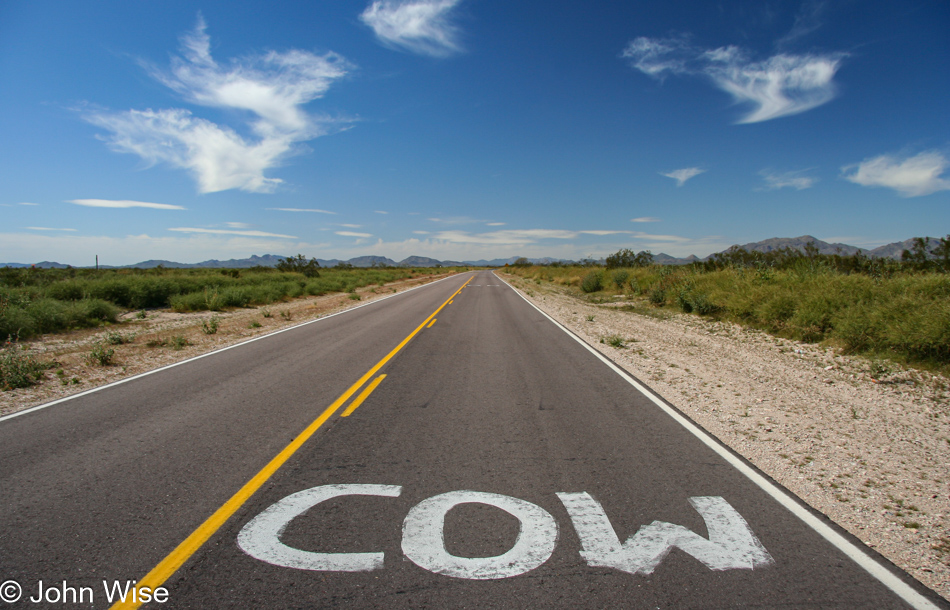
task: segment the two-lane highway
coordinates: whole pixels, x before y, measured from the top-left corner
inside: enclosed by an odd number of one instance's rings
[[[103,582],[132,580],[168,591],[164,606],[179,608],[252,607],[631,607],[656,608],[762,607],[855,608],[949,607],[943,601],[801,507],[775,500],[785,494],[720,446],[693,433],[670,411],[537,310],[489,271],[458,276],[349,312],[0,422],[0,580],[16,580],[25,594],[13,607],[64,607],[59,601],[29,602],[39,583],[90,590],[92,607],[109,607]]]

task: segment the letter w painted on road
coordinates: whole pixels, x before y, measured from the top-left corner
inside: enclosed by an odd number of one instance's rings
[[[682,526],[656,521],[642,527],[622,545],[600,503],[586,492],[557,494],[567,510],[582,544],[581,555],[591,567],[609,567],[633,574],[650,574],[674,547],[681,549],[713,570],[750,569],[771,565],[774,561],[739,513],[721,497],[691,497],[688,502],[698,511],[705,521],[709,536],[708,540]]]

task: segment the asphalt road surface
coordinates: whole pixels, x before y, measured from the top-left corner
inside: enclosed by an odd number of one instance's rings
[[[422,607],[739,608],[948,608],[946,602],[799,503],[721,446],[538,311],[489,271],[453,277],[249,343],[0,421],[0,608],[109,608],[133,580],[142,590],[127,589],[126,607],[219,608]]]

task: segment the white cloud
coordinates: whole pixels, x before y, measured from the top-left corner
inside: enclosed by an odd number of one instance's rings
[[[101,264],[114,265],[132,264],[151,259],[161,259],[187,263],[195,263],[211,259],[246,258],[253,254],[291,255],[300,252],[323,258],[331,258],[325,255],[330,243],[314,243],[276,238],[234,235],[196,234],[175,233],[160,237],[146,235],[102,236],[67,233],[49,234],[20,232],[0,234],[0,261],[34,263],[45,259],[78,266],[93,266],[97,253]]]
[[[203,19],[199,18],[196,28],[181,39],[182,57],[172,57],[170,72],[150,68],[151,75],[190,102],[203,106],[250,112],[254,117],[247,123],[255,137],[247,140],[231,128],[202,119],[183,109],[131,110],[124,112],[91,112],[84,117],[87,121],[112,133],[106,141],[116,151],[135,154],[151,164],[162,162],[191,172],[196,177],[199,192],[206,193],[236,188],[253,192],[271,192],[283,181],[265,176],[265,172],[300,150],[297,144],[328,133],[333,122],[327,119],[319,121],[305,112],[302,106],[324,95],[332,83],[346,74],[348,66],[340,56],[330,53],[320,56],[304,51],[273,52],[234,60],[225,68],[214,61],[210,52],[210,42]]]
[[[180,228],[168,228],[169,231],[177,232],[222,235],[235,235],[251,237],[266,237],[288,239],[298,239],[295,236],[271,233],[254,230],[229,230],[219,229],[191,228],[184,227]]]
[[[621,234],[630,234],[634,233],[630,231],[616,230],[582,230],[577,233],[583,234],[587,234],[601,236]]]
[[[503,222],[489,222],[491,223],[486,223],[486,226],[503,226],[507,224]]]
[[[59,231],[74,232],[78,229],[70,228],[61,228],[39,227],[29,226],[24,228],[29,230],[44,231]]]
[[[737,123],[754,123],[805,112],[830,101],[836,94],[833,78],[846,55],[842,53],[811,55],[778,54],[761,61],[753,61],[746,51],[735,46],[729,46],[706,50],[691,46],[683,39],[653,39],[641,37],[629,43],[622,54],[633,67],[654,78],[661,78],[666,74],[703,76],[710,79],[714,85],[733,96],[736,102],[751,106],[749,112]]]
[[[27,206],[38,206],[41,204],[29,202],[20,202],[16,205]]]
[[[772,170],[762,170],[760,173],[766,183],[766,190],[775,190],[783,188],[793,188],[797,190],[804,190],[812,187],[818,179],[814,177],[803,175],[806,170],[798,171],[781,172],[776,172]]]
[[[432,222],[450,225],[471,224],[482,223],[485,221],[466,216],[452,216],[454,217],[438,218],[428,218],[429,221]],[[496,223],[500,225],[505,223]]]
[[[338,214],[335,212],[319,209],[313,209],[291,208],[266,208],[266,210],[281,211],[289,212],[310,213],[319,213],[326,214],[334,215]]]
[[[352,224],[340,223],[339,226],[355,229],[358,228],[362,228],[362,225],[356,224]]]
[[[335,234],[341,236],[347,237],[366,238],[372,237],[372,234],[366,233],[346,231],[336,231]]]
[[[224,225],[231,229],[248,229],[252,226],[250,224],[242,222],[225,222]]]
[[[378,214],[385,215],[386,215],[390,212],[386,211],[377,210],[373,212]]]
[[[673,179],[677,181],[677,187],[681,187],[688,180],[708,170],[706,170],[696,167],[689,168],[685,168],[676,170],[666,173],[661,172],[660,174]]]
[[[122,208],[144,208],[168,210],[183,210],[187,208],[177,205],[126,200],[81,199],[69,200],[67,202],[83,206],[90,207],[111,208],[115,209]]]
[[[639,217],[631,219],[631,222],[642,223],[656,222],[660,222],[662,219],[655,217]]]
[[[633,67],[651,76],[662,78],[664,72],[670,72],[674,74],[680,74],[688,72],[687,64],[690,48],[685,39],[652,39],[645,37],[639,37],[629,43],[622,53],[622,57],[630,60]]]
[[[912,157],[901,158],[889,155],[883,155],[841,168],[843,177],[852,182],[864,186],[892,188],[905,197],[921,196],[944,190],[950,190],[950,181],[940,177],[950,164],[949,160],[937,151],[924,151]]]
[[[462,51],[457,39],[458,34],[457,29],[451,22],[451,13],[461,0],[376,0],[369,5],[360,16],[361,20],[372,29],[382,43],[392,48],[401,48],[414,53],[438,57],[444,57]]]

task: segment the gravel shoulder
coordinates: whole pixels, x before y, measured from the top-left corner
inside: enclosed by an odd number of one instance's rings
[[[506,273],[502,277],[544,311],[656,391],[708,431],[796,495],[945,598],[950,599],[950,401],[947,378],[892,365],[889,372],[873,371],[868,360],[843,356],[821,346],[795,342],[731,324],[656,309],[641,301],[595,304],[548,283],[539,284]]]

